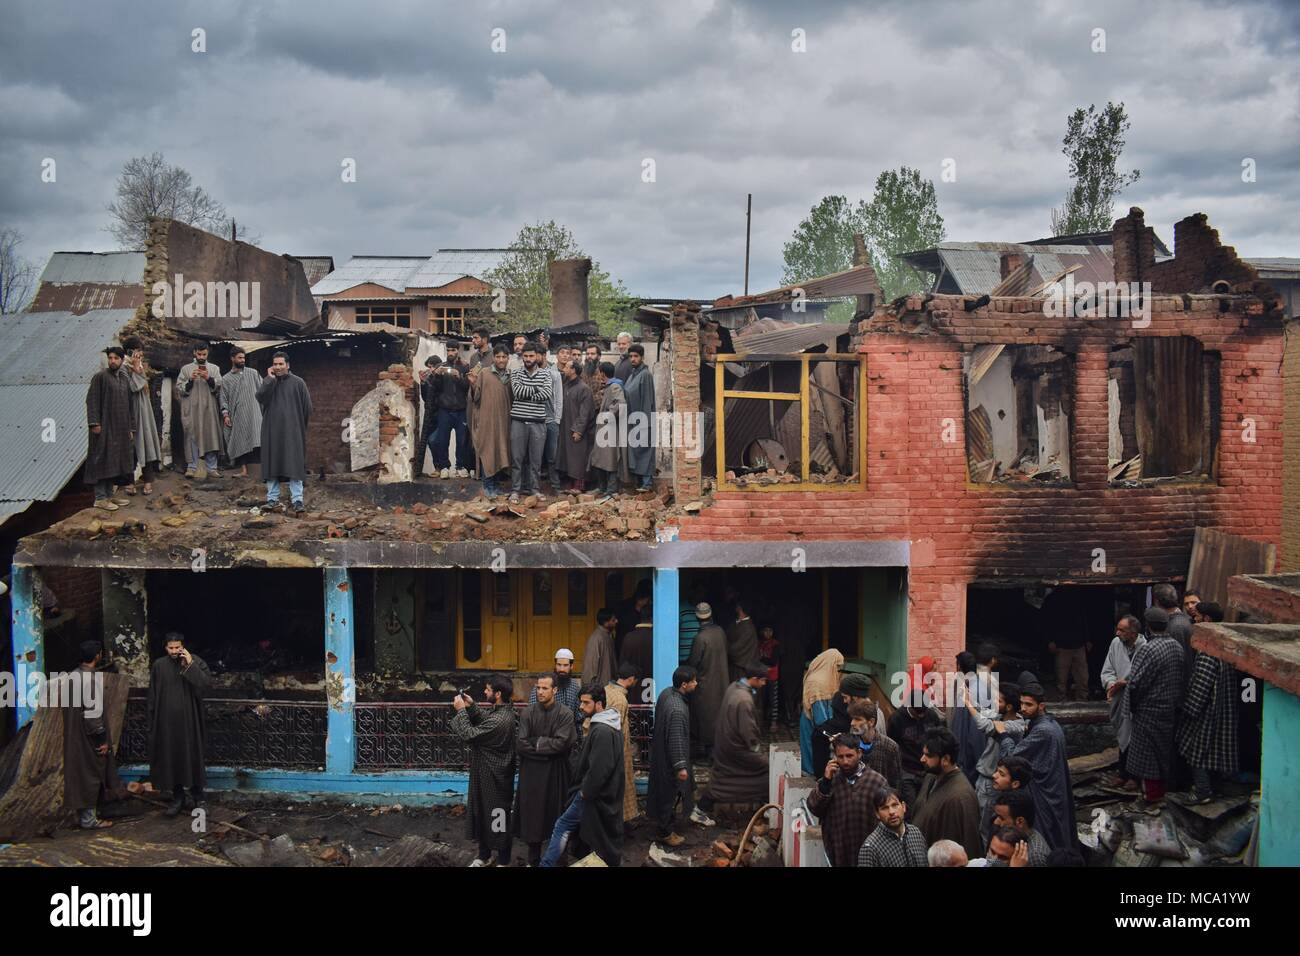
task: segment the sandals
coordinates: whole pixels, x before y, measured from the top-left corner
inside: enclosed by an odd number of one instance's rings
[[[110,828],[113,826],[113,822],[109,820],[97,819],[93,825],[88,826],[79,824],[80,829],[87,830],[98,830]]]

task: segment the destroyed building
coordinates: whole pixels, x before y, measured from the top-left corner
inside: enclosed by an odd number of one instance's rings
[[[380,320],[316,323],[259,342],[249,361],[262,368],[271,348],[284,348],[319,402],[309,438],[308,513],[301,518],[256,514],[257,484],[182,482],[117,514],[75,513],[23,537],[14,559],[15,654],[34,668],[45,664],[38,581],[68,568],[102,575],[102,630],[118,666],[138,684],[167,629],[187,630],[199,655],[226,663],[222,694],[214,695],[213,786],[378,794],[464,791],[463,754],[445,732],[451,694],[494,671],[511,674],[522,694],[563,645],[581,654],[599,607],[634,608],[639,587],[653,598],[654,664],[633,706],[643,761],[655,689],[667,686],[678,659],[679,615],[699,586],[763,596],[782,635],[861,659],[882,687],[924,654],[943,663],[985,637],[1007,642],[1009,662],[1039,667],[1049,629],[1086,622],[1108,635],[1117,603],[1136,601],[1151,582],[1186,579],[1196,527],[1279,545],[1282,507],[1283,321],[1275,294],[1196,216],[1179,224],[1172,258],[1156,262],[1154,237],[1136,210],[1116,224],[1108,260],[1113,281],[1152,282],[1149,320],[1047,315],[1041,279],[1031,285],[1015,259],[998,266],[1025,286],[1007,294],[929,294],[882,304],[868,265],[804,284],[827,295],[860,297],[851,326],[759,315],[757,305],[794,302],[796,286],[704,308],[690,301],[638,314],[654,359],[659,411],[677,428],[659,448],[656,492],[601,501],[584,494],[513,507],[481,498],[477,484],[422,479],[415,376],[428,350],[460,346],[454,336],[438,343],[429,304],[460,282],[451,265],[421,287],[409,278],[433,259],[405,260],[387,285],[340,267],[315,286],[330,310],[387,308]],[[141,707],[133,696],[126,715],[125,754],[139,773]],[[555,309],[586,314],[561,296]],[[229,329],[217,346],[244,335]]]

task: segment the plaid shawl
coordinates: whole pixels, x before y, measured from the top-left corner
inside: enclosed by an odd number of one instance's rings
[[[1239,769],[1238,746],[1238,699],[1240,679],[1236,669],[1229,664],[1205,653],[1197,652],[1177,734],[1177,748],[1192,767],[1227,773],[1236,773]]]
[[[822,792],[820,784],[807,797],[808,808],[820,819],[826,852],[832,867],[853,867],[864,840],[878,822],[874,807],[875,794],[887,785],[884,777],[860,762],[858,766],[860,773],[850,777],[838,771],[830,782],[829,793]]]
[[[1124,696],[1124,704],[1132,720],[1132,737],[1126,756],[1126,770],[1140,779],[1167,780],[1172,776],[1177,708],[1185,695],[1184,649],[1176,640],[1158,633],[1135,653],[1127,687]]]

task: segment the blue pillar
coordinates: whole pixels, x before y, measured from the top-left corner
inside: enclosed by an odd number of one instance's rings
[[[653,703],[661,691],[672,686],[672,674],[679,663],[679,572],[676,568],[653,570],[653,643],[654,683],[650,689],[650,697],[647,703]]]
[[[13,672],[17,685],[15,689],[18,696],[16,714],[17,728],[23,727],[33,719],[35,711],[34,701],[29,699],[28,691],[33,685],[29,677],[34,673],[44,674],[44,641],[42,604],[38,597],[39,587],[38,571],[33,567],[14,564],[12,568],[11,585],[12,643],[14,658]]]
[[[1300,859],[1300,769],[1300,702],[1300,698],[1266,681],[1263,685],[1263,713],[1259,866],[1295,866]]]
[[[352,584],[348,568],[328,567],[324,571],[325,609],[325,682],[327,701],[326,771],[333,773],[352,773],[355,765],[354,720],[355,689],[354,626]]]

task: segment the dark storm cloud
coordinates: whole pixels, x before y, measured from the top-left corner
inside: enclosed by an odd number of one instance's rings
[[[1297,37],[1300,21],[1294,5],[1165,2],[1029,5],[1013,2],[684,2],[639,5],[580,2],[437,4],[421,2],[315,3],[87,3],[48,0],[12,5],[0,43],[0,219],[28,235],[27,255],[42,262],[53,248],[111,248],[103,210],[123,161],[158,149],[184,167],[272,250],[303,254],[417,254],[442,246],[504,245],[523,223],[552,218],[569,225],[588,252],[640,294],[710,296],[741,288],[745,193],[755,193],[751,289],[779,283],[782,243],[824,194],[868,198],[880,171],[908,164],[934,180],[950,238],[1011,240],[1043,236],[1068,184],[1060,137],[1072,108],[1122,99],[1133,121],[1122,164],[1143,174],[1116,206],[1141,205],[1167,241],[1175,219],[1202,210],[1241,251],[1255,255],[1297,254],[1289,225],[1300,211]],[[58,184],[38,181],[43,157],[58,159]],[[190,52],[193,28],[206,29],[208,53]],[[1239,178],[1244,156],[1259,164],[1256,184]],[[340,182],[342,159],[357,161],[358,182]],[[491,30],[505,28],[507,53],[491,52]],[[641,182],[642,160],[655,160],[657,181]],[[944,160],[956,161],[957,182],[939,180]],[[803,30],[808,53],[791,51],[793,30]],[[1090,49],[1096,28],[1106,30],[1106,53]]]

